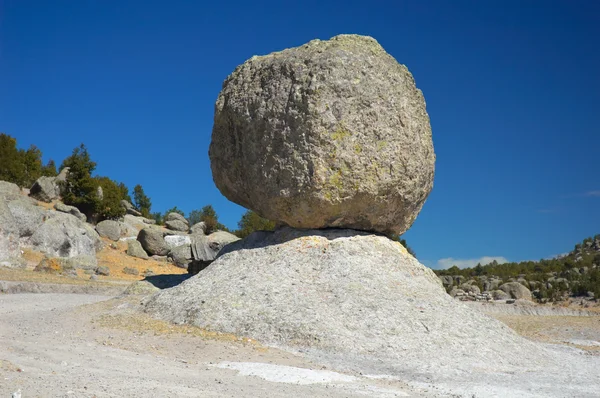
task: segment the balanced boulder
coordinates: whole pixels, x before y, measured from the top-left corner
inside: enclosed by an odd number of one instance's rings
[[[407,68],[400,64],[371,37],[352,35],[340,35],[326,41],[314,40],[302,46],[250,59],[236,69],[226,80],[216,102],[214,124],[209,154],[214,181],[221,192],[230,200],[255,211],[266,218],[300,228],[340,227],[388,233],[401,234],[411,226],[432,188],[435,161],[430,124],[423,96]]]
[[[172,213],[167,214],[164,219],[166,228],[176,231],[187,232],[189,229],[189,223],[185,217],[180,214],[174,212],[170,212]]]

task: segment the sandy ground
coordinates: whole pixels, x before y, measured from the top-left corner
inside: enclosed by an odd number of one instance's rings
[[[356,397],[372,396],[387,397],[421,396],[403,383],[391,380],[377,380],[334,372],[292,354],[260,346],[255,342],[233,336],[212,334],[194,328],[168,325],[131,312],[139,299],[131,298],[117,300],[104,296],[69,294],[0,294],[0,397],[10,397],[12,393],[21,390],[23,397],[210,397]]]

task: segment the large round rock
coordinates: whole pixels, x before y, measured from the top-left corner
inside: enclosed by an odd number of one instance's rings
[[[250,59],[236,69],[226,80],[216,103],[214,124],[209,154],[214,181],[227,198],[268,218],[299,228],[343,227],[387,233],[402,233],[411,226],[432,188],[435,160],[429,119],[422,93],[416,87],[411,73],[384,50],[373,38],[354,35],[341,35],[326,41],[314,40],[300,47]]]

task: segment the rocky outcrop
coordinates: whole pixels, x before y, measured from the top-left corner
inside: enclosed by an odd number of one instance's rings
[[[515,299],[519,299],[532,300],[532,295],[529,289],[518,282],[509,282],[501,285],[498,289],[508,294],[511,298]]]
[[[69,168],[62,169],[58,176],[54,177],[43,176],[37,179],[31,187],[29,195],[34,198],[41,201],[48,202],[48,203],[61,197],[61,182],[65,182],[68,176]]]
[[[61,202],[57,202],[54,206],[54,209],[60,212],[70,214],[76,217],[82,221],[84,222],[87,220],[86,216],[82,213],[77,208],[73,206],[67,205]]]
[[[104,220],[96,225],[96,230],[100,236],[105,237],[114,241],[118,241],[121,236],[121,223],[113,220]]]
[[[167,235],[163,237],[165,241],[170,248],[173,248],[178,247],[184,245],[191,245],[192,241],[190,236],[188,235]]]
[[[298,230],[286,228],[271,232],[257,232],[245,239],[226,246],[215,261],[200,273],[177,286],[160,291],[147,300],[145,310],[153,316],[176,323],[186,323],[216,331],[254,338],[264,344],[320,350],[332,354],[342,353],[390,358],[407,363],[416,358],[427,360],[443,357],[451,363],[457,356],[465,360],[475,359],[482,364],[502,358],[503,364],[520,361],[510,351],[526,355],[532,345],[503,324],[453,300],[446,294],[434,273],[407,253],[401,244],[381,236],[346,230]]]
[[[302,46],[250,59],[240,66],[227,78],[216,102],[214,124],[209,154],[214,181],[221,192],[230,200],[254,211],[266,218],[300,228],[344,227],[388,233],[401,234],[411,226],[432,188],[435,161],[430,124],[423,96],[407,68],[396,61],[373,38],[354,35],[341,35],[327,41],[314,40]]]
[[[66,257],[85,256],[96,261],[95,257],[96,253],[101,247],[101,242],[98,234],[90,225],[81,221],[72,215],[59,212],[47,212],[46,215],[48,217],[40,227],[34,232],[29,241],[34,249],[56,257]]]

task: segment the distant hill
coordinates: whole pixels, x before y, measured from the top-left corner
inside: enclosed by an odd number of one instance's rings
[[[600,298],[600,234],[586,238],[581,243],[577,243],[572,251],[565,255],[550,259],[499,264],[495,261],[486,265],[479,264],[471,268],[459,268],[455,266],[445,270],[434,270],[438,276],[461,276],[467,279],[473,279],[477,283],[483,286],[482,282],[491,277],[497,277],[505,282],[512,281],[517,281],[532,289],[533,296],[540,301],[556,301],[564,299],[570,296],[583,296]]]

